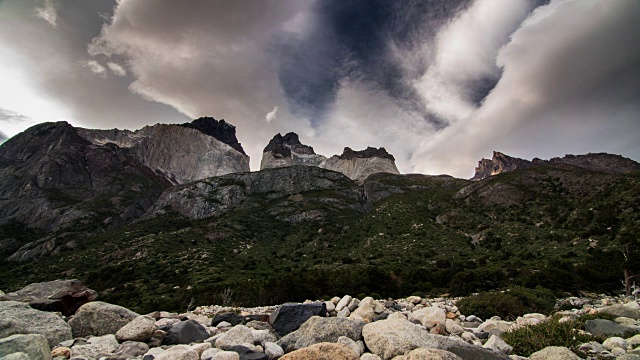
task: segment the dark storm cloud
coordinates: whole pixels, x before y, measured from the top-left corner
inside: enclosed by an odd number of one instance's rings
[[[378,0],[358,0],[352,1],[326,0],[317,2],[312,11],[316,21],[311,30],[302,36],[291,35],[282,38],[280,43],[281,51],[279,77],[284,91],[297,111],[311,117],[314,122],[321,121],[328,108],[335,102],[336,96],[343,82],[357,80],[384,91],[404,109],[421,114],[425,119],[438,128],[445,126],[447,122],[428,112],[420,95],[412,83],[425,72],[427,59],[421,59],[415,64],[407,64],[405,59],[399,59],[394,50],[409,52],[420,48],[431,41],[440,27],[468,4],[467,0],[392,1]],[[489,91],[483,78],[481,97]]]

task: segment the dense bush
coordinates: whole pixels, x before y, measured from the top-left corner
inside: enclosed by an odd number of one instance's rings
[[[562,346],[574,350],[581,344],[595,339],[591,336],[577,331],[575,322],[571,321],[562,323],[558,322],[560,316],[555,316],[544,322],[535,325],[522,327],[502,334],[503,340],[513,347],[513,353],[522,356],[528,357],[533,353],[549,346]]]
[[[457,305],[460,311],[464,314],[469,315],[473,314],[485,319],[497,315],[504,319],[513,319],[521,315],[528,313],[551,313],[555,304],[555,298],[553,294],[550,290],[542,288],[530,289],[519,287],[514,287],[504,292],[486,292],[473,296],[468,297],[458,301]]]

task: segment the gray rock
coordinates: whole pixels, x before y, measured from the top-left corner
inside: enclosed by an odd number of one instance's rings
[[[80,307],[74,316],[70,319],[68,323],[71,327],[74,337],[99,336],[110,334],[114,334],[121,328],[140,315],[132,311],[120,306],[97,301],[86,304]]]
[[[640,355],[634,354],[626,354],[616,357],[616,360],[640,360]]]
[[[349,295],[345,295],[342,299],[340,299],[336,306],[335,310],[339,312],[343,309],[348,306],[352,299],[353,298]]]
[[[640,318],[640,311],[639,311],[633,307],[625,305],[620,304],[616,304],[598,309],[598,312],[609,314],[618,317],[624,317],[631,318],[636,320]]]
[[[377,355],[370,353],[365,353],[360,356],[360,360],[381,360],[381,358]]]
[[[0,338],[6,337],[16,334],[43,334],[47,339],[49,346],[53,347],[66,340],[72,339],[72,329],[63,319],[53,313],[45,312],[33,309],[28,305],[24,303],[11,301],[0,301]]]
[[[275,342],[279,339],[278,338],[273,331],[274,330],[259,330],[251,329],[251,331],[253,338],[253,343],[262,345],[263,347],[266,342]]]
[[[146,316],[138,316],[130,322],[125,325],[116,332],[116,339],[121,342],[128,341],[145,341],[150,339],[156,329],[155,325],[155,321],[151,318]]]
[[[337,313],[337,317],[340,318],[345,318],[349,317],[351,313],[347,306],[345,307]]]
[[[330,342],[335,343],[342,335],[356,341],[361,339],[364,322],[345,318],[328,318],[313,316],[297,330],[280,339],[278,344],[287,352],[299,349],[323,342]]]
[[[359,356],[363,354],[365,349],[364,343],[361,341],[355,341],[348,337],[344,336],[340,336],[338,339],[337,343],[346,345],[348,346]]]
[[[71,347],[71,357],[80,356],[86,357],[92,359],[98,359],[99,357],[106,356],[115,352],[119,345],[118,342],[113,334],[109,334],[103,336],[91,337],[87,340],[88,344],[84,345],[75,345]]]
[[[409,352],[409,353],[404,356],[405,360],[464,360],[461,357],[448,351],[436,349],[423,348],[419,348]]]
[[[264,345],[264,351],[268,358],[270,360],[276,359],[284,355],[284,350],[278,344],[270,342],[266,342]]]
[[[621,325],[609,320],[601,319],[596,319],[592,320],[587,320],[585,323],[585,330],[593,335],[598,336],[607,336],[622,335],[627,332],[632,330],[631,328]]]
[[[611,351],[615,348],[617,348],[626,349],[628,345],[627,341],[625,339],[618,337],[611,337],[606,339],[603,343],[604,348],[607,350]]]
[[[60,280],[38,283],[33,283],[15,292],[0,295],[0,300],[5,301],[16,301],[28,303],[32,308],[45,311],[60,312],[66,316],[70,316],[74,314],[80,306],[88,302],[96,300],[97,292],[86,287],[78,280],[73,279],[71,280]]]
[[[252,344],[254,343],[254,338],[252,333],[252,329],[247,327],[243,325],[237,325],[226,332],[216,339],[215,344],[216,347],[225,350],[229,350],[231,347],[247,343]]]
[[[349,304],[347,306],[350,311],[353,312],[357,309],[360,302],[360,300],[356,298],[353,298]]]
[[[184,345],[177,345],[179,346],[174,346],[166,350],[158,355],[154,360],[199,360],[200,358],[197,352]]]
[[[364,338],[364,342],[371,352],[381,357],[382,359],[387,360],[411,350],[422,347],[444,350],[451,352],[465,359],[509,359],[506,355],[501,354],[485,349],[481,347],[468,344],[462,340],[453,338],[430,334],[419,325],[414,324],[408,321],[399,319],[387,319],[364,325],[362,334]]]
[[[552,347],[547,347],[539,351],[532,354],[529,358],[531,360],[580,360],[580,358],[569,349],[565,347],[551,346]]]
[[[507,355],[508,355],[512,352],[513,348],[513,347],[508,344],[501,338],[495,335],[492,335],[489,339],[483,346],[484,347],[491,350],[503,353]]]
[[[270,322],[276,332],[281,336],[286,335],[296,330],[312,316],[326,316],[326,308],[323,302],[304,304],[288,303],[282,305],[270,315]]]
[[[33,360],[50,360],[51,358],[50,348],[46,337],[41,334],[17,334],[0,339],[0,358],[5,359],[10,358],[7,356],[14,353],[13,358],[17,359],[21,356]],[[25,355],[18,355],[21,353]]]
[[[200,359],[201,360],[208,360],[212,359],[215,355],[223,350],[215,348],[209,348],[211,349],[207,349],[201,354]]]
[[[444,310],[438,307],[427,307],[419,309],[411,313],[409,320],[417,320],[424,326],[428,329],[430,329],[438,325],[442,325],[444,328],[446,321],[446,314]]]
[[[146,343],[134,341],[125,341],[116,348],[115,353],[119,355],[125,355],[129,356],[134,357],[146,354],[150,349],[150,348]]]
[[[366,306],[364,307],[359,307],[352,312],[351,313],[349,317],[350,318],[355,319],[359,318],[368,322],[372,322],[376,315],[372,307]]]
[[[167,332],[162,341],[162,345],[189,344],[193,342],[202,342],[209,338],[209,334],[201,324],[194,320],[186,320],[172,326]]]

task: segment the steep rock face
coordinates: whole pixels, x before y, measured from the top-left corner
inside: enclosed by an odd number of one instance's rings
[[[512,157],[494,150],[492,159],[482,159],[479,163],[475,175],[471,180],[480,180],[501,173],[536,166],[547,164],[563,164],[570,165],[590,170],[606,172],[607,173],[623,173],[631,171],[640,170],[640,163],[618,155],[603,153],[591,153],[583,155],[566,155],[561,158],[557,157],[549,160],[544,160],[536,158],[531,161]]]
[[[315,153],[312,147],[301,143],[297,134],[290,132],[283,136],[279,133],[272,138],[268,145],[264,149],[260,168],[261,170],[271,168],[283,167],[295,165],[301,165],[318,166],[327,158]]]
[[[78,135],[77,130],[66,122],[39,124],[12,138],[0,146],[0,225],[18,224],[53,232],[73,228],[74,232],[93,230],[83,228],[85,224],[100,222],[105,226],[124,224],[143,214],[169,184],[141,163],[128,151],[112,144],[101,146],[94,145]],[[53,234],[34,243],[24,244],[17,240],[22,230],[12,233],[0,233],[0,254],[7,255],[21,253],[17,260],[29,259],[28,254],[40,254],[52,251],[64,243],[72,242],[74,237]]]
[[[288,207],[295,203],[303,203],[310,193],[325,190],[331,190],[331,196],[324,198],[315,197],[316,201],[329,203],[336,207],[347,207],[359,210],[364,207],[364,199],[362,189],[343,175],[338,173],[311,166],[292,166],[281,168],[264,170],[259,172],[230,174],[221,177],[211,178],[176,187],[166,190],[144,217],[152,217],[165,214],[169,209],[189,218],[196,219],[219,216],[238,208],[250,208],[261,201],[277,203],[278,199],[290,199]],[[324,216],[319,212],[310,211],[309,213],[299,213],[287,220],[296,222],[310,216]]]
[[[223,121],[218,122],[211,118],[201,118],[188,125],[174,125],[158,124],[135,131],[113,129],[107,130],[77,129],[80,136],[94,144],[101,145],[112,143],[127,149],[142,163],[174,184],[181,184],[214,176],[218,176],[232,173],[249,171],[249,157],[244,152],[235,138],[235,128]],[[225,143],[214,136],[216,136],[230,143]]]
[[[533,165],[530,161],[509,156],[494,150],[492,159],[484,159],[480,160],[475,170],[475,176],[470,180],[480,180],[501,173],[529,167]]]
[[[400,174],[396,166],[394,157],[386,151],[383,147],[378,149],[370,147],[361,151],[355,151],[346,147],[341,155],[334,155],[318,166],[323,168],[343,173],[351,179],[360,182],[364,181],[369,176],[376,173],[385,173]]]
[[[640,170],[640,163],[624,157],[620,155],[609,154],[605,153],[589,153],[584,155],[566,155],[561,158],[553,158],[548,161],[550,163],[561,163],[576,166],[590,170],[601,171],[609,173],[623,173],[636,170]]]

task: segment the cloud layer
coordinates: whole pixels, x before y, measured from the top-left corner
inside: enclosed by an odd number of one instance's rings
[[[640,135],[640,48],[635,44],[640,36],[640,3],[627,0],[402,0],[288,0],[238,1],[104,0],[78,3],[71,0],[29,0],[0,4],[0,46],[0,75],[10,80],[11,86],[0,85],[0,105],[38,121],[64,118],[83,126],[135,128],[158,122],[179,122],[206,115],[224,119],[237,126],[238,137],[251,157],[252,169],[257,169],[263,147],[276,132],[296,131],[303,141],[327,156],[341,152],[343,147],[385,146],[395,157],[402,172],[446,173],[469,178],[477,161],[497,150],[527,158],[599,151],[617,152],[640,161],[640,150],[636,143]]]

